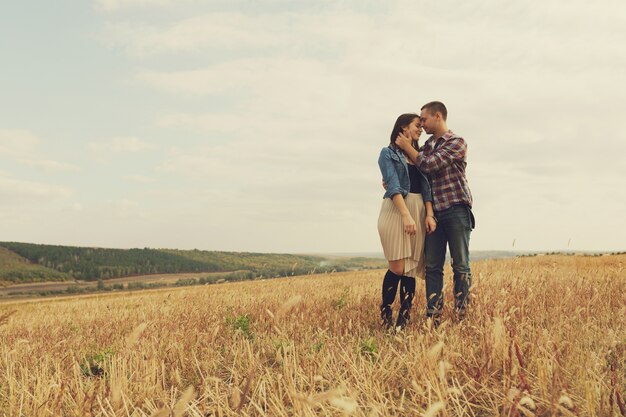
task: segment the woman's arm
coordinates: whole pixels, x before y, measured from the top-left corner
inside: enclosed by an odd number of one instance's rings
[[[397,208],[401,215],[404,228],[404,231],[410,235],[414,235],[416,232],[416,224],[409,211],[404,200],[404,196],[407,191],[401,188],[398,176],[390,159],[389,150],[383,147],[378,161],[384,181],[387,185],[386,195],[389,195],[396,208]]]
[[[399,193],[405,196],[408,190],[402,189],[399,178],[390,155],[391,151],[387,148],[383,148],[380,153],[378,162],[383,179],[383,186],[386,190],[385,197],[391,198],[395,194]]]
[[[399,211],[401,213],[404,230],[407,234],[411,235],[415,235],[416,231],[416,224],[409,211],[403,198],[401,194],[396,194],[392,196],[392,200],[395,206]]]

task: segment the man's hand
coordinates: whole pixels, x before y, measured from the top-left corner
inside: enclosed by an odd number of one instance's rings
[[[385,182],[383,178],[382,183],[382,185],[386,192],[387,188],[387,184]]]
[[[431,234],[436,230],[437,224],[436,219],[432,216],[426,216],[425,223],[426,233]]]
[[[405,151],[406,151],[412,147],[412,140],[406,135],[402,132],[400,132],[395,141],[395,144],[401,149]]]

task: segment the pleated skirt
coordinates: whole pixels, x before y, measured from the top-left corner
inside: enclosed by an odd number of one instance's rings
[[[426,234],[425,229],[425,220],[426,212],[423,200],[421,194],[417,194],[409,193],[405,198],[405,202],[410,213],[416,223],[416,234],[411,236],[404,232],[404,228],[401,215],[391,199],[387,198],[383,199],[378,220],[378,230],[385,257],[388,261],[404,259],[405,276],[421,278],[425,278],[424,243]]]

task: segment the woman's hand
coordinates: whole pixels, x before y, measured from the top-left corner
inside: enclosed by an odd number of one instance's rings
[[[436,230],[437,224],[436,220],[435,220],[434,216],[426,216],[425,223],[426,233],[431,234]]]
[[[416,224],[410,214],[406,214],[402,216],[402,219],[405,233],[406,233],[410,235],[415,235],[416,233]]]

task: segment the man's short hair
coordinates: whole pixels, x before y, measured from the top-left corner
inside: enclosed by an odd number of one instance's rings
[[[432,101],[422,106],[420,110],[422,110],[427,109],[430,113],[434,115],[438,112],[440,112],[444,121],[448,120],[447,119],[447,111],[446,107],[442,102],[436,101]]]

